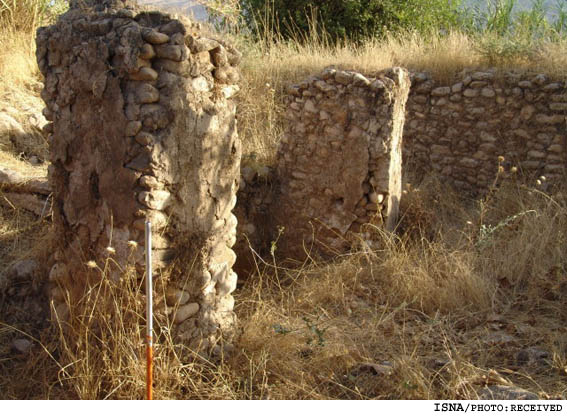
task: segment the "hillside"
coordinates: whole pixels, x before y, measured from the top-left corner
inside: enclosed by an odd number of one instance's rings
[[[158,8],[168,10],[175,12],[180,12],[189,16],[194,16],[195,19],[202,21],[206,20],[208,16],[206,9],[201,5],[195,3],[195,2],[184,0],[142,0],[138,2],[140,5]]]

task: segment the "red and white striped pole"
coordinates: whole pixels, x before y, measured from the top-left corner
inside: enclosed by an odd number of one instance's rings
[[[146,400],[152,400],[153,370],[153,310],[152,287],[152,271],[151,246],[152,242],[151,235],[151,222],[146,219],[145,226],[146,268],[146,352]]]

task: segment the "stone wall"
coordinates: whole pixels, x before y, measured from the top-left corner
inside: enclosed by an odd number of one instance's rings
[[[556,183],[565,177],[567,141],[567,90],[565,80],[553,80],[543,74],[522,75],[492,71],[465,71],[457,82],[448,85],[437,82],[425,73],[412,74],[412,86],[407,107],[407,119],[404,134],[404,169],[420,177],[434,172],[460,190],[475,194],[484,191],[494,181],[498,168],[498,157],[503,156],[506,170],[516,168],[518,172],[534,178],[544,175],[548,183]]]
[[[368,78],[358,73],[331,69],[288,88],[286,120],[286,132],[278,149],[277,162],[278,187],[271,210],[273,231],[283,226],[283,233],[278,237],[277,249],[282,257],[302,258],[313,249],[321,254],[331,255],[342,252],[352,243],[348,233],[360,233],[362,225],[368,223],[392,230],[395,225],[401,191],[401,144],[406,101],[409,88],[409,77],[405,70],[395,68]]]
[[[254,258],[256,254],[263,256],[269,253],[271,243],[277,236],[277,229],[273,221],[272,205],[279,188],[276,172],[274,168],[247,162],[243,159],[242,163],[240,183],[237,202],[234,213],[238,219],[237,232],[237,241],[234,247],[237,257],[235,268],[238,272],[247,275],[256,271],[256,262]]]
[[[263,167],[263,174],[251,166],[243,168],[237,213],[239,221],[238,255],[249,254],[248,244],[265,255],[278,237],[277,225],[287,226],[277,248],[294,258],[309,250],[314,236],[332,252],[342,252],[348,248],[347,231],[358,231],[363,223],[381,224],[386,220],[386,229],[395,226],[395,215],[387,215],[398,188],[386,178],[399,178],[399,174],[386,175],[387,166],[399,168],[394,161],[397,136],[392,123],[404,123],[397,109],[404,106],[403,93],[374,94],[373,81],[353,72],[331,70],[289,88],[286,117],[287,131],[278,152],[277,169]],[[436,81],[426,73],[412,73],[403,134],[403,170],[418,181],[427,175],[435,174],[467,194],[481,194],[494,182],[500,165],[508,173],[512,172],[534,178],[545,177],[542,189],[564,181],[567,164],[567,86],[565,80],[554,80],[542,74],[522,75],[485,70],[472,70],[461,73],[459,80],[448,85]],[[385,146],[378,153],[369,145],[370,152],[363,150],[367,142]],[[330,231],[326,236],[322,229]]]
[[[51,122],[47,127],[51,156],[49,178],[54,194],[54,226],[58,244],[49,278],[54,309],[60,319],[69,319],[68,304],[77,304],[90,284],[103,276],[118,280],[126,268],[136,267],[141,277],[144,267],[144,220],[150,218],[153,228],[153,256],[157,284],[165,288],[165,296],[156,293],[157,328],[173,324],[173,332],[178,340],[196,348],[212,347],[219,338],[230,338],[235,323],[233,291],[236,287],[237,275],[231,270],[236,257],[231,248],[236,240],[236,218],[231,212],[236,202],[241,151],[236,129],[235,106],[231,98],[237,91],[239,52],[223,42],[198,36],[196,27],[156,12],[136,12],[123,2],[115,0],[76,0],[55,25],[39,29],[37,37],[37,61],[46,81],[42,96],[46,104],[45,115]]]

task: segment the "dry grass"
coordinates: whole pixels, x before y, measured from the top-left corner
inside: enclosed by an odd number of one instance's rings
[[[244,280],[237,294],[237,311],[243,332],[231,357],[212,362],[198,357],[181,345],[175,345],[162,329],[156,348],[156,398],[235,399],[475,399],[480,387],[493,384],[518,385],[540,394],[542,398],[565,398],[567,394],[567,334],[562,327],[567,315],[563,305],[567,297],[566,235],[567,205],[563,192],[547,195],[509,179],[482,205],[477,201],[464,201],[434,181],[407,192],[399,235],[379,234],[380,244],[371,248],[362,241],[358,249],[332,262],[314,262],[299,269],[285,269],[266,266]],[[27,327],[46,348],[36,347],[33,360],[22,360],[10,353],[1,364],[3,398],[22,397],[23,387],[13,379],[14,374],[35,386],[35,398],[141,398],[144,391],[143,300],[140,276],[129,270],[117,284],[105,278],[101,270],[94,270],[104,278],[93,281],[92,291],[79,303],[72,303],[72,325],[55,332],[51,326],[40,331]],[[520,365],[516,354],[530,346],[548,351],[548,359],[537,365]],[[19,333],[3,325],[0,335],[5,346]],[[498,224],[522,211],[535,212],[519,217],[497,229]],[[482,235],[480,221],[493,232]],[[25,327],[26,322],[11,322],[11,326]],[[451,228],[442,218],[453,216]],[[3,306],[1,315],[5,318],[9,306]],[[447,198],[438,198],[442,188]],[[14,244],[12,251],[17,252],[22,248]]]
[[[35,39],[24,32],[16,31],[7,28],[3,28],[0,34],[2,41],[2,49],[0,53],[0,71],[3,89],[5,92],[5,87],[10,86],[17,88],[25,88],[32,84],[37,84],[39,72],[35,58]]]
[[[35,50],[25,32],[17,32],[4,27],[0,32],[1,45],[0,52],[0,111],[13,119],[21,125],[23,132],[15,136],[4,131],[0,132],[0,160],[3,166],[12,167],[15,159],[21,159],[20,155],[24,154],[28,156],[33,155],[46,159],[48,155],[46,142],[39,130],[39,126],[47,123],[41,112],[44,105],[39,95],[42,87],[41,79],[35,58]]]
[[[479,385],[511,383],[561,398],[566,392],[564,361],[551,360],[551,367],[530,370],[518,366],[515,356],[523,347],[536,346],[552,351],[549,356],[565,357],[565,333],[553,335],[566,315],[560,304],[567,294],[565,253],[548,259],[548,249],[566,246],[563,231],[543,235],[531,231],[538,225],[525,216],[491,235],[489,244],[479,246],[478,229],[467,224],[468,218],[477,221],[481,215],[478,205],[472,205],[461,219],[460,239],[446,238],[442,226],[430,225],[433,229],[421,229],[420,238],[403,233],[399,238],[385,235],[380,249],[365,248],[331,264],[315,265],[303,269],[278,273],[280,280],[265,274],[262,280],[248,281],[241,294],[239,311],[245,324],[241,347],[248,358],[259,360],[262,366],[262,382],[271,397],[302,398],[474,398]],[[513,216],[516,212],[508,210],[507,200],[523,200],[522,209],[533,209],[551,227],[564,231],[567,205],[556,199],[538,197],[532,190],[504,187],[489,208],[501,215]],[[519,252],[512,256],[496,247],[521,244],[515,239],[542,249],[534,256],[525,256],[539,268],[528,267],[515,277],[531,282],[527,285],[507,283],[497,273],[501,270],[517,271]],[[414,192],[405,207],[406,221],[411,223],[415,215],[423,216],[422,203],[438,197],[438,188],[431,186]],[[356,367],[364,362],[379,363],[385,360],[394,364],[392,376],[375,375],[369,370],[356,372]],[[466,202],[450,196],[461,205],[443,204],[429,205],[431,217],[460,212]],[[544,284],[552,271],[554,286]],[[498,338],[507,333],[511,338]]]
[[[64,11],[67,6],[60,0],[0,0],[0,37],[2,46],[0,53],[0,85],[4,91],[7,86],[25,88],[30,82],[36,84],[39,71],[35,62],[35,38],[36,30],[39,26],[47,24],[55,18],[55,14]]]
[[[35,38],[36,30],[39,26],[47,24],[55,18],[55,14],[63,11],[68,6],[61,0],[1,0],[0,8],[0,111],[15,119],[23,128],[27,134],[11,140],[4,135],[0,137],[0,150],[28,156],[33,155],[39,156],[43,159],[47,158],[47,144],[39,132],[39,127],[47,122],[40,113],[44,105],[39,95],[42,88],[41,76],[35,59]]]

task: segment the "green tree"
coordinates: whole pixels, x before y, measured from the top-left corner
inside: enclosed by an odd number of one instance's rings
[[[434,30],[447,30],[461,23],[460,0],[241,0],[243,17],[248,27],[257,33],[276,32],[284,38],[306,38],[311,30],[317,30],[320,34],[324,32],[333,40],[349,39],[359,40],[369,37],[381,36],[388,32],[396,32],[402,30],[415,30],[421,33]]]

